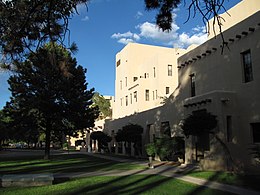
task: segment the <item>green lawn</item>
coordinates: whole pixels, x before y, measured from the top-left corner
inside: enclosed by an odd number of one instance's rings
[[[38,156],[22,157],[23,159],[13,157],[13,160],[1,159],[0,157],[0,175],[7,174],[12,174],[35,173],[44,173],[48,172],[53,173],[61,173],[82,172],[101,171],[105,171],[117,169],[121,170],[138,169],[144,169],[147,167],[128,163],[122,163],[109,160],[106,160],[85,155],[81,154],[76,154],[70,153],[72,154],[68,154],[58,155],[52,156],[50,160],[42,160],[42,156]]]
[[[223,172],[205,171],[194,171],[187,174],[187,175],[195,177],[207,179],[211,181],[216,181],[222,183],[240,186],[243,187],[254,189],[260,191],[260,187],[259,183],[260,179],[260,175],[240,175],[232,173],[227,172]]]
[[[54,195],[59,194],[91,194],[95,195],[108,194],[152,194],[156,195],[161,194],[168,194],[170,195],[175,194],[179,195],[184,194],[204,194],[215,195],[228,194],[221,191],[211,189],[202,187],[192,184],[188,183],[172,178],[154,175],[129,175],[127,176],[122,176],[118,177],[114,176],[100,176],[90,177],[72,180],[64,183],[57,184],[49,186],[38,187],[18,188],[0,188],[0,194],[11,195],[18,194],[35,195],[35,194],[39,195],[50,194]]]

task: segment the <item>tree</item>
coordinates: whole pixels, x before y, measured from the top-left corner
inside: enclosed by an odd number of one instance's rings
[[[5,142],[3,141],[9,138],[8,127],[9,122],[10,124],[11,119],[7,116],[5,114],[3,110],[0,110],[0,151],[2,148],[2,144]]]
[[[196,136],[203,135],[201,134],[207,133],[211,133],[213,129],[217,126],[217,121],[216,116],[213,115],[205,110],[200,110],[202,111],[196,111],[194,112],[185,119],[184,120],[182,125],[182,129],[185,136],[188,137],[191,135]]]
[[[130,123],[122,127],[122,129],[117,131],[116,137],[115,137],[117,142],[122,142],[122,141],[130,143],[134,143],[134,145],[135,151],[140,153],[141,151],[142,139],[143,127],[137,124],[132,124]]]
[[[215,135],[216,139],[219,141],[218,137],[214,133],[212,130],[216,128],[217,124],[217,120],[215,115],[213,115],[205,110],[198,110],[200,111],[195,111],[185,119],[184,119],[183,123],[181,127],[185,136],[188,137],[191,135],[196,137],[196,141],[195,145],[196,149],[196,160],[197,162],[198,153],[198,149],[200,150],[209,149],[209,135],[210,133]],[[200,139],[199,141],[197,140]]]
[[[0,2],[0,35],[1,55],[4,56],[6,61],[13,60],[11,61],[21,60],[24,56],[24,55],[38,48],[49,41],[62,43],[66,36],[67,32],[69,32],[68,23],[71,16],[77,12],[77,5],[88,2],[88,0],[58,0],[60,1],[52,0],[8,0]]]
[[[64,39],[69,32],[68,25],[70,17],[77,12],[77,5],[83,3],[87,4],[90,0],[33,0],[8,0],[0,2],[0,36],[1,54],[7,62],[19,60],[23,59],[24,55],[33,51],[49,41],[63,43]],[[221,27],[223,20],[219,14],[225,9],[224,4],[227,0],[191,0],[189,4],[186,4],[185,0],[144,0],[147,10],[158,10],[158,13],[156,17],[156,22],[163,31],[171,30],[172,14],[173,9],[182,3],[188,7],[188,15],[187,20],[197,14],[201,14],[202,19],[205,24],[210,18],[214,17],[214,24],[217,23],[221,33]]]
[[[95,92],[92,99],[94,104],[94,105],[98,106],[98,107],[100,111],[99,119],[102,119],[108,117],[112,117],[112,111],[110,103],[111,102],[103,97],[103,96],[96,92],[96,94]]]
[[[97,140],[98,142],[98,150],[100,151],[102,149],[104,150],[108,148],[108,141],[109,143],[112,139],[112,138],[103,132],[101,131],[95,131],[91,133],[90,138],[93,140]]]
[[[214,18],[214,23],[217,22],[221,31],[221,23],[222,19],[220,15],[219,14],[224,10],[225,10],[224,4],[226,0],[191,0],[190,3],[186,4],[185,0],[145,0],[146,9],[149,10],[158,10],[158,12],[156,18],[156,22],[159,27],[164,31],[171,30],[172,18],[172,14],[173,10],[177,8],[183,2],[185,7],[186,5],[188,9],[188,13],[187,20],[189,20],[192,16],[192,14],[194,18],[196,14],[200,14],[205,25],[206,25],[209,19]]]
[[[192,0],[188,3],[185,3],[188,1],[182,0],[145,0],[146,9],[149,10],[157,10],[158,12],[156,16],[156,22],[160,29],[164,31],[168,31],[172,29],[172,13],[174,9],[178,7],[182,2],[186,8],[187,6],[188,12],[186,23],[191,17],[195,17],[196,14],[200,14],[202,18],[203,23],[209,28],[207,21],[208,22],[212,17],[213,19],[213,31],[216,35],[215,30],[215,24],[217,24],[220,33],[222,38],[223,43],[222,41],[223,46],[225,46],[224,41],[224,39],[221,28],[222,24],[225,20],[220,16],[221,12],[226,11],[225,7],[224,5],[227,0]]]
[[[53,43],[50,43],[38,49],[36,53],[31,53],[25,62],[17,63],[16,74],[10,77],[8,81],[12,95],[11,100],[6,107],[11,112],[19,111],[22,115],[28,115],[34,117],[37,122],[38,131],[42,130],[45,134],[45,159],[48,159],[50,154],[50,146],[51,138],[59,136],[62,134],[72,136],[78,131],[88,127],[93,127],[95,118],[97,118],[98,114],[97,108],[92,106],[92,102],[91,99],[93,95],[94,89],[87,90],[87,86],[85,74],[86,70],[82,66],[78,65],[76,59],[72,57],[70,52],[61,46]]]

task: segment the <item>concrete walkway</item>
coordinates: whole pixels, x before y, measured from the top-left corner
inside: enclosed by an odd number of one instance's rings
[[[193,166],[178,166],[164,165],[160,165],[153,169],[137,170],[129,170],[125,171],[119,170],[114,170],[102,172],[96,171],[98,172],[80,173],[70,173],[70,175],[62,174],[57,174],[53,176],[57,178],[62,177],[75,177],[98,176],[116,176],[137,175],[135,174],[142,175],[160,175],[168,177],[176,178],[181,180],[187,182],[214,189],[242,195],[260,195],[260,192],[236,186],[224,184],[212,181],[207,181],[209,180],[193,177],[184,175],[186,171],[193,169]],[[79,153],[100,158],[107,159],[120,162],[125,162],[148,166],[148,161],[142,161],[129,159],[119,158],[112,156],[82,152]]]

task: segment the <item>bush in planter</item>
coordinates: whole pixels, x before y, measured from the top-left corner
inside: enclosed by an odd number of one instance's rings
[[[168,136],[164,136],[161,138],[156,138],[154,142],[152,143],[147,144],[145,148],[148,155],[149,156],[153,156],[158,155],[160,158],[160,160],[166,160],[168,156],[170,156],[172,154],[176,144],[176,141],[172,138]]]
[[[150,143],[146,145],[145,148],[146,152],[148,156],[155,156],[156,152],[156,148],[154,143]]]
[[[167,136],[163,136],[162,138],[157,138],[155,141],[156,153],[160,158],[160,160],[166,160],[168,156],[172,154],[174,147],[176,143],[172,138]]]

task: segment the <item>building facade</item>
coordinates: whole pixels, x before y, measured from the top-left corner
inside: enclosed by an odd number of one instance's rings
[[[115,97],[115,101],[113,107],[113,119],[121,118],[160,106],[162,101],[172,93],[177,86],[178,82],[177,59],[184,51],[183,49],[177,49],[162,47],[133,43],[128,43],[116,56],[116,62]]]
[[[238,13],[245,12],[243,17],[232,17],[233,22],[228,22],[223,31],[224,43],[220,34],[213,38],[209,37],[208,41],[201,45],[184,54],[178,58],[178,84],[174,91],[166,100],[162,106],[149,109],[139,113],[118,119],[111,120],[105,124],[105,131],[114,133],[123,126],[129,123],[138,124],[144,128],[143,139],[143,145],[152,141],[154,136],[159,137],[164,128],[170,128],[171,132],[171,136],[183,136],[185,141],[185,163],[192,163],[196,160],[198,160],[203,169],[225,170],[237,170],[255,173],[260,171],[259,165],[249,149],[253,145],[260,145],[260,48],[260,1],[256,0],[244,0],[232,8],[232,13]],[[194,112],[205,110],[217,116],[218,124],[213,133],[199,139],[191,136],[189,138],[184,137],[181,128],[182,121]],[[198,152],[195,143],[203,143],[207,143],[208,147],[201,148]]]

